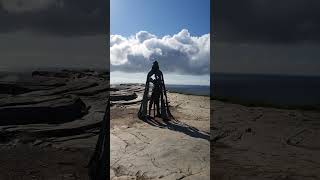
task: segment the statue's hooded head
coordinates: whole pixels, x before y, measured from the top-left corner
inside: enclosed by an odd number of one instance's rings
[[[159,70],[159,65],[157,61],[153,62],[152,70]]]

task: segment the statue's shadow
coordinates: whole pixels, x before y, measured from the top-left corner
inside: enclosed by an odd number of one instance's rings
[[[173,119],[175,120],[165,120],[161,121],[149,116],[147,116],[143,121],[153,126],[161,128],[166,128],[174,131],[183,133],[187,135],[195,138],[199,138],[204,139],[209,141],[210,140],[210,136],[207,134],[203,132],[202,132],[198,129],[180,121]]]

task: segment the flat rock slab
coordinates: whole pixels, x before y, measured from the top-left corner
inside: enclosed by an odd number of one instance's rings
[[[1,81],[0,84],[0,94],[12,94],[14,95],[21,94],[37,90],[47,90],[66,85],[66,80],[61,79],[43,78],[30,78],[32,79],[21,81],[16,82],[6,81]]]
[[[209,179],[210,159],[209,141],[202,139],[191,137],[182,133],[169,130],[169,129],[153,127],[148,125],[142,125],[138,127],[123,129],[113,129],[111,132],[111,179],[141,178],[152,179],[187,179],[200,180]]]
[[[65,94],[72,91],[81,90],[93,87],[98,85],[98,83],[93,81],[94,82],[86,82],[79,80],[78,81],[67,83],[67,85],[59,87],[49,90],[44,90],[34,91],[27,93],[22,94],[19,96],[45,96],[61,94]]]
[[[40,138],[50,138],[67,137],[88,134],[86,133],[90,132],[94,129],[99,128],[104,114],[102,113],[92,113],[87,115],[80,119],[69,122],[58,124],[36,124],[20,125],[16,125],[0,126],[0,140],[4,141],[8,141],[17,137],[18,136],[22,137],[23,136],[32,137],[33,140]],[[53,140],[55,139],[50,139]]]
[[[134,92],[126,91],[122,90],[120,91],[111,91],[110,94],[110,100],[113,101],[128,101],[136,99],[138,97],[136,93]]]
[[[89,87],[90,88],[80,90],[72,91],[69,93],[81,96],[93,96],[99,93],[106,92],[104,93],[108,93],[109,88],[110,89],[108,84],[107,82],[103,82],[98,85],[99,86]]]
[[[213,121],[211,121],[212,146],[214,150],[211,157],[214,158],[212,166],[213,178],[224,180],[232,179],[239,180],[246,179],[250,180],[261,179],[320,179],[320,155],[319,157],[320,144],[319,140],[320,136],[320,124],[319,122],[320,112],[300,110],[291,110],[262,107],[247,107],[242,105],[227,103],[219,101],[212,101],[211,108],[212,106]]]
[[[136,98],[132,100],[123,100],[111,101],[110,104],[113,105],[126,105],[137,104],[141,102],[143,98],[143,94],[139,93],[141,94],[137,94],[137,98]]]
[[[43,96],[16,96],[8,95],[8,96],[1,98],[0,99],[0,107],[11,106],[25,105],[29,105],[36,104],[44,102],[51,101],[63,98],[61,95]]]
[[[143,91],[144,89],[144,85],[142,84],[112,84],[110,87],[114,89],[121,90],[133,91],[137,92],[138,91]]]
[[[11,106],[4,106],[0,107],[0,125],[26,124],[41,123],[58,123],[70,121],[74,120],[81,117],[85,114],[87,110],[86,106],[80,98],[75,96],[63,96],[59,98],[46,99],[48,100],[46,101],[32,104]]]
[[[0,94],[19,94],[28,92],[33,91],[31,90],[27,87],[26,87],[12,83],[5,82],[1,82],[0,85]]]

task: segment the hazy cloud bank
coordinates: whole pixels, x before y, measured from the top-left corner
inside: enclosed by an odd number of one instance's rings
[[[228,0],[214,1],[214,18],[213,22],[214,30],[216,35],[215,42],[231,42],[254,43],[267,43],[288,44],[309,41],[316,43],[320,42],[320,0],[280,0]]]
[[[106,23],[109,19],[108,12],[107,14],[108,1],[98,0],[0,0],[0,20],[1,24],[0,29],[0,33],[4,33],[20,31],[26,31],[35,33],[65,36],[76,36],[89,35],[106,34]]]

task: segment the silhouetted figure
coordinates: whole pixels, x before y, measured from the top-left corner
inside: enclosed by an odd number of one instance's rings
[[[156,117],[160,117],[160,102],[161,86],[160,88],[161,82],[161,78],[157,75],[160,75],[160,73],[157,74],[155,73],[155,79],[152,79],[152,77],[150,77],[149,81],[153,83],[153,87],[152,92],[150,99],[149,106],[149,117],[151,114],[152,105],[154,105],[156,107],[157,113]],[[160,68],[156,65],[157,66],[153,66],[155,72],[158,70],[161,72],[159,69]],[[154,110],[155,112],[155,107]]]
[[[147,115],[151,116],[152,105],[154,108],[154,116],[160,117],[166,120],[173,119],[173,117],[171,113],[170,112],[167,99],[166,89],[165,87],[163,75],[159,68],[159,64],[156,60],[153,64],[151,71],[148,73],[145,88],[143,99],[138,114],[139,119],[144,119],[148,116]],[[149,113],[147,113],[147,107],[150,84],[150,81],[153,85],[153,86],[149,104]],[[154,80],[152,77],[154,74]]]

